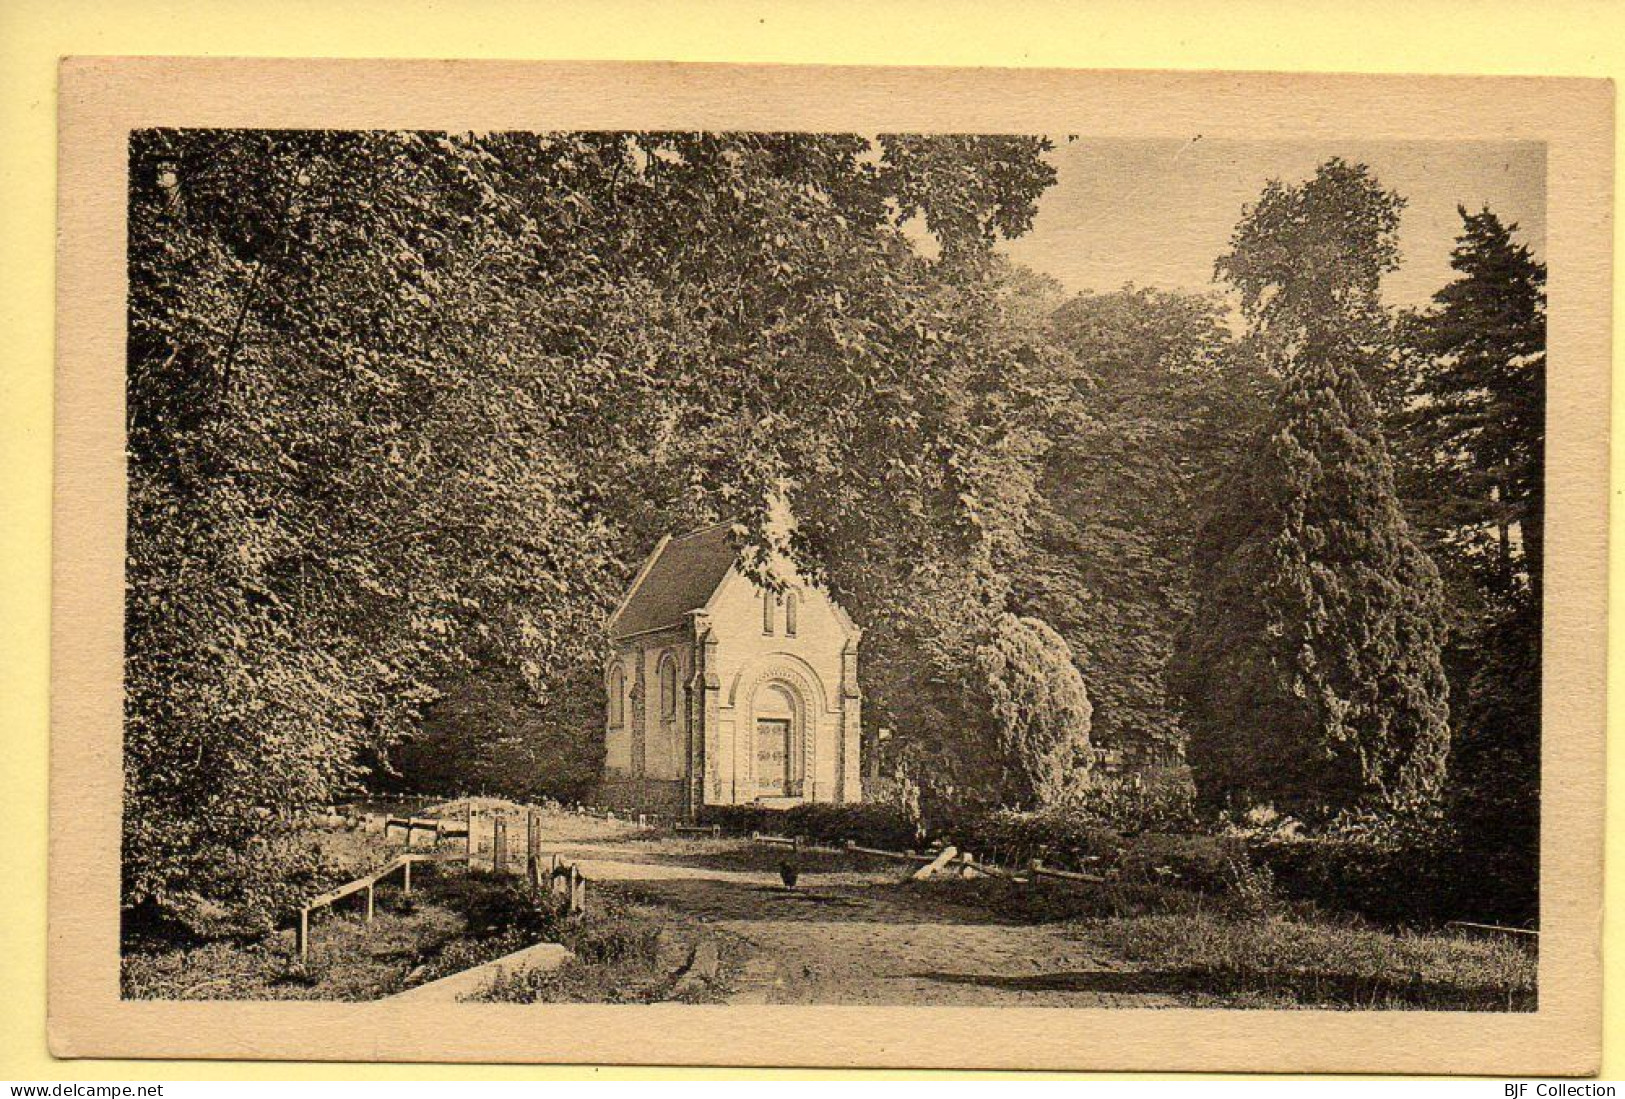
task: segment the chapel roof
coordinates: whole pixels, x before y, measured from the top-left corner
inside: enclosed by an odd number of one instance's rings
[[[737,552],[729,537],[734,523],[726,521],[680,536],[661,540],[609,624],[611,636],[618,638],[684,624],[689,612],[703,608],[735,562]]]

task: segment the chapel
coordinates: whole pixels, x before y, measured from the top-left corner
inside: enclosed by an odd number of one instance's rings
[[[662,538],[643,564],[608,624],[609,657],[606,669],[605,772],[600,799],[617,808],[695,818],[705,806],[748,805],[782,809],[809,802],[844,803],[861,801],[860,712],[857,666],[860,630],[820,587],[803,581],[791,565],[773,564],[774,587],[758,584],[742,571],[728,522],[679,536]]]

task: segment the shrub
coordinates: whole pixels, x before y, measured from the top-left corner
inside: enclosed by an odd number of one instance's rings
[[[463,876],[446,879],[440,890],[439,902],[463,914],[468,935],[473,938],[488,938],[512,932],[529,941],[558,940],[564,919],[555,900],[549,894],[533,892],[523,879],[481,871],[471,871]]]
[[[1066,640],[1042,619],[1004,614],[998,618],[987,640],[977,648],[976,659],[992,722],[995,746],[1002,759],[1001,803],[1016,806],[1047,805],[1060,801],[1077,760],[1088,761],[1092,706]]]
[[[601,905],[601,911],[566,937],[568,944],[580,962],[597,965],[653,965],[657,957],[660,926],[628,914],[622,905]]]
[[[1368,835],[1325,835],[1292,839],[1274,838],[1248,843],[1248,853],[1257,864],[1269,870],[1283,896],[1310,902],[1329,911],[1354,913],[1383,924],[1425,926],[1453,918],[1447,889],[1441,888],[1442,850],[1420,837],[1397,840]]]
[[[1196,811],[1195,789],[1188,771],[1161,770],[1146,776],[1123,777],[1094,774],[1070,788],[1064,804],[1069,808],[1126,834],[1146,832],[1189,833],[1197,831],[1201,824]]]
[[[1233,838],[1209,835],[1176,835],[1148,833],[1125,840],[1116,862],[1116,875],[1121,881],[1176,885],[1208,894],[1221,895],[1230,891],[1234,877],[1233,864],[1247,857],[1244,845]]]
[[[1116,858],[1124,843],[1121,834],[1076,809],[1057,807],[1027,812],[1006,809],[968,816],[945,827],[944,838],[983,857],[1014,865],[1023,864],[1033,858],[1041,858],[1051,865],[1080,869]]]
[[[1226,864],[1228,895],[1236,909],[1244,915],[1254,918],[1263,918],[1272,914],[1277,902],[1274,875],[1269,866],[1256,864],[1244,854],[1229,860]]]
[[[702,823],[719,825],[733,833],[757,832],[805,837],[819,843],[835,845],[851,840],[861,845],[893,850],[910,848],[920,842],[919,830],[902,807],[883,804],[832,805],[815,803],[780,809],[751,806],[709,806],[699,815]]]

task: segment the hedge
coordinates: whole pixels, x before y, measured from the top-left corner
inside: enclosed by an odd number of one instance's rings
[[[737,834],[753,832],[800,836],[831,846],[847,841],[888,850],[909,850],[929,842],[948,843],[1008,866],[1020,866],[1037,857],[1056,868],[1099,871],[1124,884],[1171,885],[1218,897],[1232,892],[1238,870],[1267,870],[1281,900],[1305,902],[1325,911],[1355,914],[1384,925],[1433,926],[1455,919],[1534,926],[1538,913],[1533,900],[1501,888],[1495,874],[1473,873],[1460,852],[1425,835],[1399,840],[1360,835],[1280,839],[1205,834],[1148,832],[1126,835],[1078,807],[1029,811],[1000,810],[969,814],[942,823],[923,833],[899,805],[869,803],[853,805],[808,804],[780,810],[751,806],[709,807],[700,818]]]
[[[741,834],[754,832],[805,837],[819,843],[837,846],[850,839],[861,845],[890,850],[907,850],[921,842],[915,826],[899,807],[882,804],[864,804],[842,805],[811,803],[782,810],[752,806],[712,806],[701,810],[699,823],[720,825],[725,830]]]

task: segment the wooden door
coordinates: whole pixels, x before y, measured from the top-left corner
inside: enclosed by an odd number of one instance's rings
[[[791,743],[792,721],[785,718],[759,718],[757,722],[757,769],[758,789],[760,796],[784,796],[788,792],[791,764]]]

